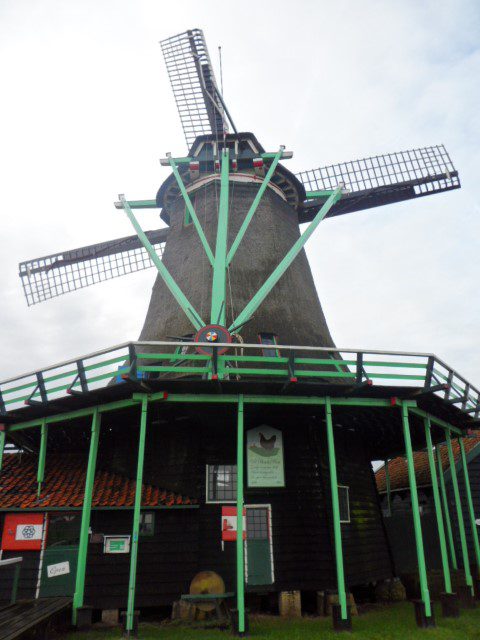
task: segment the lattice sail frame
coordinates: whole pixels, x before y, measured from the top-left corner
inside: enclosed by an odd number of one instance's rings
[[[369,206],[418,197],[432,193],[444,191],[460,187],[460,181],[456,170],[444,145],[427,147],[370,157],[329,166],[296,174],[308,192],[330,190],[341,181],[350,193],[343,200],[340,206],[349,207],[349,199],[356,196],[376,197],[379,201]],[[394,192],[398,193],[404,191],[403,196],[393,197]],[[384,198],[388,193],[390,198]],[[382,196],[386,202],[381,201]]]
[[[147,252],[135,235],[115,240],[88,246],[19,263],[19,273],[28,307],[49,299],[111,279],[150,268],[154,266]],[[166,237],[166,229],[155,231],[148,231],[146,234],[161,259],[163,250]]]
[[[166,39],[160,43],[170,81],[188,148],[192,145],[197,136],[208,134],[217,134],[222,135],[227,129],[224,109],[219,99],[219,93],[204,36],[203,31],[199,29],[193,29]]]

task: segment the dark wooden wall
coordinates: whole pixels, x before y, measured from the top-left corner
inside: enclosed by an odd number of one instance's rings
[[[149,413],[145,466],[145,481],[197,499],[200,507],[192,509],[155,510],[155,535],[140,537],[136,607],[168,605],[188,590],[190,581],[199,570],[215,570],[225,579],[227,590],[235,590],[235,543],[225,543],[225,550],[221,549],[221,504],[206,504],[206,464],[236,464],[236,421],[233,409],[223,408],[184,413],[181,407],[172,417],[167,410]],[[285,408],[249,409],[246,414],[246,430],[264,423],[281,430],[284,438],[285,488],[245,489],[245,504],[271,504],[275,583],[262,589],[271,591],[336,589],[336,579],[331,510],[330,485],[324,420],[299,409]],[[349,425],[336,423],[335,434],[339,483],[350,486],[351,523],[342,524],[347,587],[351,587],[392,576],[393,571],[371,466],[360,436]],[[86,585],[86,602],[97,608],[122,608],[126,606],[130,555],[104,555],[102,542],[89,544]],[[137,424],[109,429],[101,438],[98,465],[134,478],[137,458],[138,429]],[[131,534],[133,513],[132,509],[117,511],[93,511],[91,527],[95,534]],[[34,570],[28,582],[26,573],[22,585],[22,596],[33,595],[37,575]]]
[[[140,536],[139,548],[136,599],[136,606],[145,607],[171,604],[182,593],[187,593],[190,580],[197,571],[198,561],[198,512],[194,510],[174,510],[155,510],[155,536]],[[125,608],[127,601],[130,560],[130,554],[103,554],[103,543],[90,543],[88,555],[85,602],[99,608]],[[99,511],[93,513],[92,528],[95,533],[126,535],[131,535],[133,520],[133,511],[123,510],[117,512]]]

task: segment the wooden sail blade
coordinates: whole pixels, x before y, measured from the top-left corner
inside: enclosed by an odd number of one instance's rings
[[[199,29],[193,29],[166,39],[160,43],[170,81],[187,144],[190,148],[197,136],[207,134],[217,134],[221,136],[227,130],[225,105],[218,89],[203,32]]]
[[[308,193],[330,190],[339,182],[343,182],[348,192],[329,212],[329,217],[393,203],[460,188],[459,175],[452,162],[443,144],[366,158],[324,167],[310,171],[304,171],[296,174]],[[301,222],[306,222],[312,219],[319,206],[318,197],[307,200],[299,217]]]
[[[104,281],[152,267],[153,263],[136,235],[95,244],[19,263],[19,275],[21,279],[28,306]],[[168,233],[168,228],[145,232],[161,258]]]

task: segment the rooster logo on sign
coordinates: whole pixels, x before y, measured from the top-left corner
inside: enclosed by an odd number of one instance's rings
[[[260,432],[259,437],[261,447],[267,450],[272,450],[274,447],[277,436],[273,435],[269,438],[265,437],[263,433]]]

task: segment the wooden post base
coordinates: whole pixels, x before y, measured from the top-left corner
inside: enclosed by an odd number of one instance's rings
[[[130,632],[130,637],[138,638],[138,629],[139,611],[135,610],[133,613],[133,622],[132,629]],[[121,614],[122,623],[122,627],[123,637],[128,637],[128,632],[126,628],[127,618],[127,612],[123,611]]]
[[[239,620],[238,609],[231,609],[230,613],[232,632],[233,635],[239,637],[245,637],[249,635],[249,610],[245,608],[245,630],[242,632],[239,631]]]
[[[475,599],[472,593],[471,587],[467,585],[462,585],[458,587],[458,594],[461,607],[467,609],[474,609],[476,606]]]
[[[343,631],[352,631],[351,610],[351,605],[347,605],[347,619],[342,619],[341,614],[341,605],[336,603],[332,605],[332,611],[333,629],[338,632]]]
[[[421,600],[414,600],[415,614],[416,623],[419,628],[433,628],[436,626],[435,621],[433,610],[433,601],[431,604],[431,616],[429,617],[426,616],[425,607],[425,603]]]
[[[76,630],[86,630],[91,628],[92,624],[93,607],[89,606],[82,606],[77,609],[76,618]]]
[[[448,593],[442,592],[440,595],[441,608],[443,617],[458,618],[460,615],[460,606],[458,596],[456,593]]]

